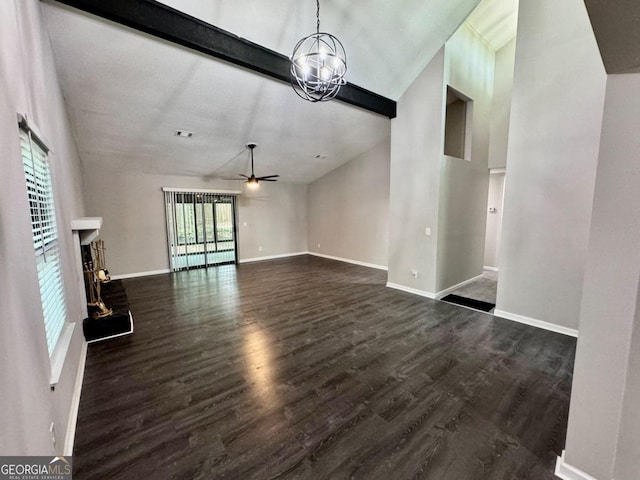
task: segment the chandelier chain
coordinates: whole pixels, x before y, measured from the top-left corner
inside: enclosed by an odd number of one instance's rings
[[[321,1],[317,0],[317,33],[320,33],[320,19],[319,15],[320,9],[320,2]]]

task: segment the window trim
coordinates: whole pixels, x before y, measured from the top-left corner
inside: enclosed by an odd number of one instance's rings
[[[50,160],[50,154],[54,152],[48,147],[48,142],[35,125],[27,119],[27,115],[17,114],[18,129],[29,136],[29,141],[39,147],[46,157],[49,169],[48,175],[51,188],[51,196],[53,200],[53,213],[55,220],[55,238],[52,242],[58,256],[59,282],[61,290],[61,296],[64,303],[64,317],[52,349],[49,352],[48,334],[43,310],[43,325],[45,329],[45,340],[50,362],[50,386],[54,387],[59,381],[66,356],[70,346],[75,327],[75,322],[69,322],[63,266],[61,259],[62,251],[60,247],[60,235],[55,193],[53,187],[53,175]],[[35,252],[34,260],[37,268],[40,255],[45,256],[46,245],[42,245],[42,253]],[[40,282],[40,277],[38,273],[39,293],[42,302],[42,292]],[[33,161],[33,153],[31,149],[30,154]],[[21,152],[21,161],[24,162]],[[20,140],[21,146],[22,150],[22,140]]]

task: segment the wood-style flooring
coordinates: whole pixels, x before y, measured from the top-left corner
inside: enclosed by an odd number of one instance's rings
[[[74,479],[309,479],[552,480],[554,464],[564,445],[575,348],[575,339],[385,287],[386,272],[309,256],[288,259],[167,274],[124,281],[136,327],[131,336],[89,346],[74,451]]]

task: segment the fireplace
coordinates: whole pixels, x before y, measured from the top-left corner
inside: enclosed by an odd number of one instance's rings
[[[121,280],[111,280],[105,265],[104,248],[101,240],[97,240],[102,223],[102,217],[84,217],[72,221],[71,225],[74,237],[74,245],[76,261],[76,272],[78,287],[81,291],[81,307],[83,315],[83,330],[86,341],[90,343],[133,334],[133,320],[129,307],[126,291]]]

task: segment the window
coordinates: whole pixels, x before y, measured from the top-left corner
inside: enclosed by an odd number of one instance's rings
[[[51,357],[66,322],[66,308],[64,298],[64,292],[58,243],[54,198],[51,179],[51,173],[47,154],[48,149],[26,124],[24,120],[20,121],[20,137],[21,151],[26,181],[32,228],[33,244],[36,260],[48,350]]]
[[[230,263],[236,263],[235,212],[236,192],[229,194],[207,190],[185,191],[165,188],[165,200],[168,242],[171,269],[175,271]]]

